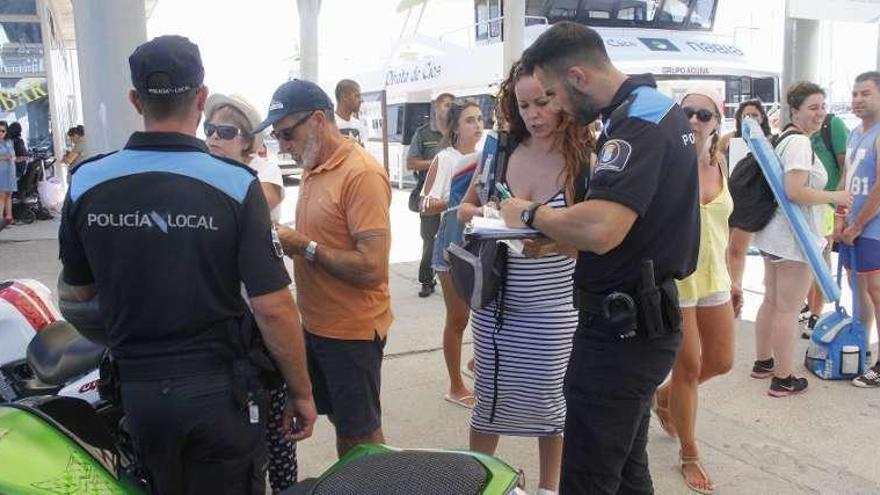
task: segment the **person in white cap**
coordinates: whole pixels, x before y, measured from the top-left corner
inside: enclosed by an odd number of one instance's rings
[[[254,106],[241,96],[213,93],[207,100],[205,110],[205,123],[203,127],[208,147],[213,154],[239,161],[247,165],[256,172],[269,207],[272,220],[277,223],[280,219],[280,205],[285,195],[282,176],[279,166],[258,156],[257,152],[263,144],[263,133],[254,134],[253,129],[263,120]]]
[[[679,302],[683,318],[683,341],[673,367],[671,379],[656,391],[655,410],[663,428],[671,435],[678,435],[681,448],[680,452],[681,472],[688,487],[700,493],[711,493],[714,487],[700,460],[695,435],[698,385],[710,378],[727,373],[732,366],[734,345],[734,313],[731,301],[731,281],[726,262],[726,253],[729,242],[729,230],[728,219],[733,209],[733,200],[727,186],[728,167],[719,146],[719,133],[723,107],[719,93],[711,87],[693,87],[680,102],[694,132],[699,176],[701,232],[696,272],[677,283]]]
[[[267,161],[256,154],[263,143],[263,133],[253,133],[254,128],[263,120],[254,106],[241,96],[213,93],[207,100],[205,107],[205,122],[203,126],[207,144],[212,154],[242,162],[256,172],[269,209],[271,220],[276,223],[280,221],[280,205],[284,197],[283,179],[277,163]],[[280,428],[288,390],[282,385],[269,391],[270,400],[267,430],[267,444],[269,481],[273,491],[280,492],[293,485],[297,479],[296,443],[285,437]]]

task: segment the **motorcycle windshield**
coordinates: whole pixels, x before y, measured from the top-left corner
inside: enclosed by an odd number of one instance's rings
[[[57,493],[84,493],[133,494],[138,492],[117,480],[75,442],[48,422],[26,410],[0,404],[0,493],[30,494]]]

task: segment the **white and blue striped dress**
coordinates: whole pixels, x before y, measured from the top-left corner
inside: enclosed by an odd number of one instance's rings
[[[566,407],[563,392],[563,380],[572,346],[572,338],[578,324],[578,314],[572,303],[574,259],[559,254],[530,259],[510,252],[508,258],[507,279],[504,291],[504,309],[500,327],[496,333],[495,302],[473,312],[471,322],[474,338],[476,403],[471,418],[471,427],[478,432],[517,436],[549,436],[561,433],[564,427]],[[555,208],[566,207],[566,201],[562,191],[545,203]],[[498,352],[498,374],[496,382],[496,359],[493,332]],[[496,408],[492,418],[493,400]]]

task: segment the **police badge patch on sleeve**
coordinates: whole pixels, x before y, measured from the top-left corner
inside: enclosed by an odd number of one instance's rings
[[[273,248],[275,255],[279,258],[283,258],[284,254],[283,249],[277,229],[275,226],[272,226],[271,231],[271,240]]]
[[[632,148],[630,144],[626,141],[618,139],[613,139],[606,142],[601,149],[599,153],[599,162],[595,169],[594,173],[602,171],[621,172],[625,167],[631,154]]]

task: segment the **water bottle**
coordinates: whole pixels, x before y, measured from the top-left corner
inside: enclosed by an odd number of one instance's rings
[[[841,355],[841,373],[844,375],[855,375],[859,373],[860,351],[859,346],[850,345],[842,346]]]

